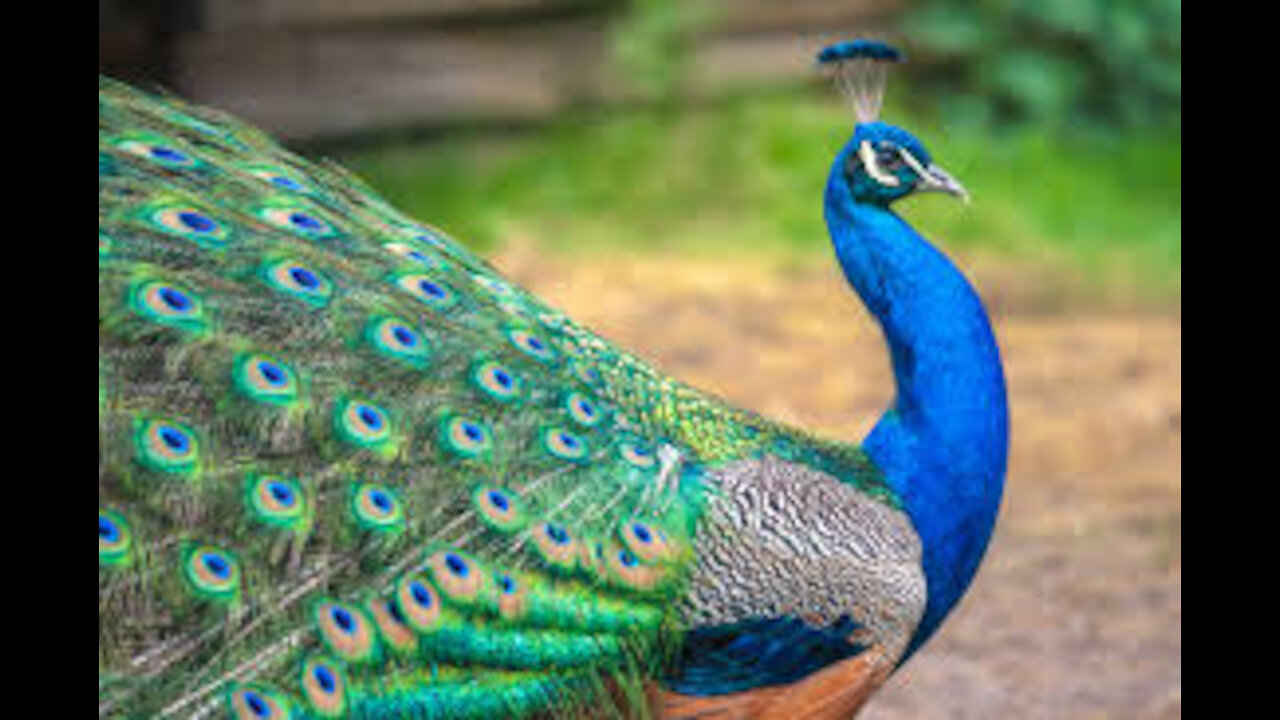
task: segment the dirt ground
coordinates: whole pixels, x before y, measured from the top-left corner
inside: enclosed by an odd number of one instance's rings
[[[972,260],[969,265],[991,307],[1005,355],[1013,404],[1014,442],[1008,495],[996,541],[975,588],[936,640],[894,680],[863,715],[870,720],[999,719],[1159,720],[1181,717],[1181,309],[1129,311],[1066,298],[1040,275]],[[877,329],[830,264],[813,261],[591,257],[566,261],[515,249],[497,261],[514,278],[582,322],[673,374],[740,404],[835,437],[862,438],[891,398],[892,380]]]

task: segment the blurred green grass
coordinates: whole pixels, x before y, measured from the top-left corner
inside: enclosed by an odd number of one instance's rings
[[[488,252],[513,239],[553,252],[827,253],[822,211],[823,192],[830,161],[853,129],[849,109],[829,95],[807,88],[761,92],[693,105],[577,111],[546,126],[513,131],[465,130],[435,138],[389,137],[336,150],[338,160],[357,171],[404,210]],[[993,254],[1056,269],[1099,284],[1123,282],[1147,296],[1181,302],[1181,130],[1072,134],[1026,127],[953,126],[927,112],[890,108],[884,117],[921,136],[939,162],[970,187],[975,203],[967,208],[934,196],[910,200],[900,210],[928,235],[950,250]]]

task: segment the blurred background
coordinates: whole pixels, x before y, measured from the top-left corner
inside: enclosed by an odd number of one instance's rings
[[[99,71],[231,111],[278,134],[301,153],[346,164],[412,215],[446,229],[556,306],[679,377],[755,409],[836,437],[860,438],[892,397],[892,379],[876,328],[845,286],[832,259],[820,209],[829,162],[852,131],[853,115],[813,71],[813,53],[831,40],[869,34],[899,43],[912,58],[891,77],[886,119],[914,131],[975,196],[970,208],[935,198],[907,201],[901,212],[960,261],[991,305],[1008,364],[1016,427],[1009,497],[989,562],[957,616],[865,715],[873,720],[968,718],[1181,718],[1181,0],[100,0]]]

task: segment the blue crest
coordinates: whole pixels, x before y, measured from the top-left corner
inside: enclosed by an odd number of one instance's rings
[[[833,44],[823,48],[817,56],[817,62],[821,65],[861,59],[866,60],[896,63],[905,62],[906,56],[899,49],[882,41],[866,39],[857,39]]]
[[[870,123],[878,120],[882,104],[889,66],[906,60],[904,54],[895,47],[878,40],[856,39],[827,46],[820,51],[817,57],[817,65],[831,74],[844,94],[849,98],[859,123]]]

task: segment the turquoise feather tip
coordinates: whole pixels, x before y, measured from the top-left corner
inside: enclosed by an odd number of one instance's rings
[[[817,64],[822,65],[860,59],[897,63],[903,62],[906,58],[904,53],[893,46],[881,41],[866,39],[856,39],[832,44],[822,49],[817,56]]]

